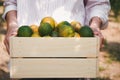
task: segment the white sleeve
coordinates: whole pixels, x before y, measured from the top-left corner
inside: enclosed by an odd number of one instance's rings
[[[86,13],[87,17],[86,17],[88,24],[92,18],[96,16],[100,18],[102,20],[102,24],[101,29],[103,29],[107,26],[108,22],[108,17],[110,9],[110,4],[109,0],[88,0],[86,6]]]
[[[5,21],[6,14],[10,11],[13,10],[17,10],[17,1],[15,0],[5,0],[3,6],[4,4],[5,9],[4,10],[4,15],[3,13],[2,17]]]

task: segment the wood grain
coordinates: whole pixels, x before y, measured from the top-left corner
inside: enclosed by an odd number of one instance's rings
[[[96,37],[92,38],[34,38],[28,37],[30,38],[22,37],[13,37],[11,38],[10,39],[10,47],[11,57],[97,57],[98,55],[98,39]]]
[[[58,58],[54,59],[49,58],[43,59],[44,58],[40,59],[42,58],[36,59],[32,59],[18,58],[14,58],[16,59],[11,59],[11,68],[10,70],[11,78],[79,78],[83,77],[88,78],[93,78],[97,77],[97,59],[63,59],[65,58],[61,59],[56,59]]]

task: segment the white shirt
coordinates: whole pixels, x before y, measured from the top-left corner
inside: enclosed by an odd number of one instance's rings
[[[34,24],[39,25],[42,18],[48,16],[50,16],[54,18],[58,23],[62,21],[70,21],[68,22],[74,21],[72,20],[78,21],[83,25],[89,25],[91,18],[96,16],[100,18],[102,21],[103,26],[101,27],[105,27],[105,24],[107,24],[108,18],[108,14],[110,9],[110,5],[109,0],[86,0],[86,7],[84,4],[84,0],[5,0],[4,4],[5,8],[5,11],[3,17],[4,19],[7,12],[13,10],[17,10],[17,14],[18,26],[25,25],[29,25]]]

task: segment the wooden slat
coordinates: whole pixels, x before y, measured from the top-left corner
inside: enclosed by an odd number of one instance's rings
[[[31,38],[19,37],[12,37],[10,40],[10,45],[11,57],[96,57],[98,52],[98,38],[94,37],[96,38],[33,38],[29,37]]]
[[[65,58],[61,59],[48,59],[50,58],[45,59],[41,58],[43,59],[38,58],[40,59],[30,59],[26,58],[28,59],[23,58],[19,59],[15,58],[16,59],[11,59],[11,67],[10,72],[11,78],[79,78],[83,77],[88,78],[93,78],[97,77],[97,59],[63,59]]]

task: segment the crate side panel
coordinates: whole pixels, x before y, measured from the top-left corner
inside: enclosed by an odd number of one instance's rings
[[[97,76],[97,67],[96,69],[97,64],[97,60],[95,59],[63,59],[65,58],[61,59],[42,59],[44,58],[40,59],[26,59],[22,58],[20,59],[11,59],[11,68],[10,70],[11,78],[83,78],[81,77],[86,78],[96,78]]]
[[[98,51],[98,43],[97,38],[12,38],[11,41],[11,46],[9,47],[13,48],[11,50],[11,56],[14,57],[96,57],[98,52],[97,49]]]

